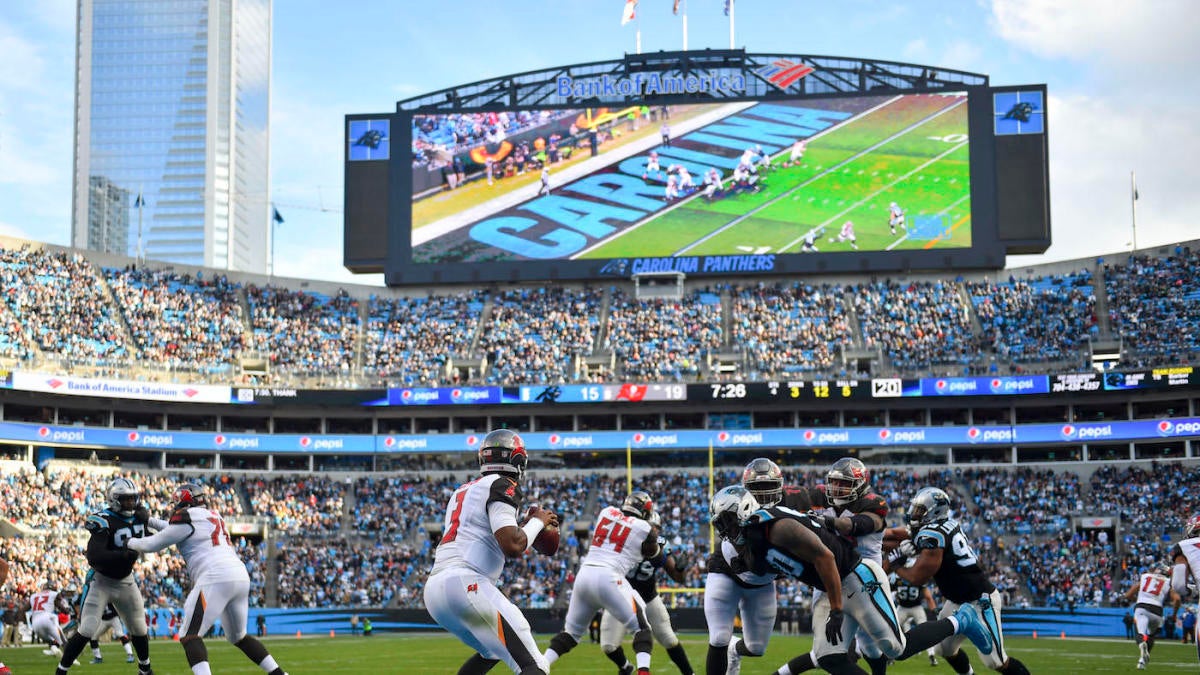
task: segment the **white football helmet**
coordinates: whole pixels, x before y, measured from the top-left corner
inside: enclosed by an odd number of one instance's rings
[[[106,490],[106,497],[109,509],[124,516],[132,516],[140,505],[140,492],[134,482],[127,478],[119,477],[112,480]]]
[[[714,495],[710,508],[710,522],[723,539],[727,540],[736,545],[744,544],[744,535],[742,531],[742,523],[748,519],[752,514],[760,509],[760,505],[752,493],[740,484],[724,488]]]

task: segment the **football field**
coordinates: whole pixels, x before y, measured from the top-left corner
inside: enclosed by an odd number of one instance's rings
[[[459,642],[442,634],[426,635],[380,635],[369,638],[356,637],[268,638],[266,644],[278,661],[291,675],[403,673],[439,675],[453,675],[471,652]],[[1009,652],[1022,660],[1034,674],[1089,674],[1126,673],[1134,671],[1137,649],[1132,641],[1115,639],[1045,639],[1013,638],[1008,641]],[[743,675],[766,675],[791,658],[808,650],[812,638],[773,636],[765,658],[743,660]],[[552,674],[611,675],[616,669],[595,644],[585,641],[553,666]],[[1146,673],[1197,673],[1199,669],[1195,646],[1159,640]],[[225,640],[207,640],[213,673],[248,675],[263,673]],[[0,658],[17,675],[53,672],[56,659],[42,654],[40,648],[0,649]],[[156,675],[191,675],[179,643],[160,640],[152,642],[151,655]],[[102,646],[105,662],[96,666],[89,664],[91,650],[86,650],[72,674],[134,674],[136,667],[126,663],[119,645],[110,643]],[[933,669],[923,654],[888,670],[897,673],[953,673],[944,663]],[[702,634],[681,635],[693,667],[703,672],[706,643]],[[652,672],[656,675],[674,675],[679,672],[656,644]],[[972,649],[966,649],[977,673],[989,672]],[[550,636],[538,636],[539,645],[546,647]],[[510,672],[501,664],[491,672],[499,674]],[[624,651],[632,657],[627,639]]]
[[[666,212],[649,218],[581,254],[578,258],[615,258],[645,256],[798,253],[806,234],[813,232],[819,252],[853,250],[849,243],[835,241],[843,222],[854,222],[858,250],[970,247],[970,188],[966,97],[958,100],[946,98],[944,107],[929,110],[903,100],[869,111],[811,140],[801,165],[782,167],[790,152],[779,153],[774,159],[774,169],[764,174],[761,191],[729,194],[710,202],[701,196],[693,196]],[[909,229],[921,218],[935,218],[942,224],[945,234],[919,237],[900,227],[893,236],[888,225],[888,206],[895,201],[906,213]],[[907,109],[900,111],[889,109],[907,102]]]

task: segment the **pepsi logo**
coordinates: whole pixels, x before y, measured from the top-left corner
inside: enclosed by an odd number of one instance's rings
[[[466,442],[468,446],[476,446],[479,442],[479,438],[475,435],[471,435],[467,437]]]
[[[891,437],[892,433],[889,429],[882,429],[878,432],[878,436],[881,441],[887,441]]]
[[[937,380],[935,384],[937,390],[940,391],[944,390],[948,383],[944,380]]]
[[[128,433],[127,437],[130,442],[137,442],[139,435],[137,431],[133,431]]]
[[[1170,433],[1173,427],[1172,422],[1165,420],[1158,422],[1157,428],[1159,433],[1164,435]]]
[[[1070,438],[1074,436],[1076,432],[1076,428],[1072,425],[1067,424],[1063,426],[1060,431],[1063,438]]]
[[[311,445],[312,441],[310,437],[304,436],[299,439],[299,445],[305,448]]]
[[[633,436],[633,443],[642,443],[645,439],[645,435],[641,433],[635,433]]]
[[[408,389],[404,389],[401,393],[401,398],[406,401],[412,397],[412,392]]]
[[[226,437],[223,436],[223,435],[217,434],[214,439],[215,444],[219,446],[224,445],[226,441]]]
[[[551,434],[548,440],[551,445],[558,445],[561,441],[561,437],[557,434]]]
[[[968,439],[973,441],[978,439],[981,435],[981,431],[975,427],[970,427],[967,432]]]
[[[1001,387],[1002,381],[999,379],[992,379],[991,382],[991,388],[994,389],[998,389]]]
[[[43,426],[38,429],[37,433],[39,436],[44,438],[49,436],[51,432],[48,427]]]
[[[810,429],[803,432],[803,439],[808,442],[810,442],[814,440],[816,436],[816,432]]]
[[[459,389],[453,389],[451,392],[451,396],[453,399],[457,399],[461,397],[462,393],[463,392]]]
[[[385,447],[393,447],[395,444],[395,439],[389,436],[385,438],[384,443]]]
[[[718,434],[718,442],[724,443],[728,441],[731,435],[727,432],[723,431]]]

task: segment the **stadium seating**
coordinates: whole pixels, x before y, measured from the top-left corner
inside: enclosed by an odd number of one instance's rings
[[[1146,365],[1161,364],[1165,365],[1193,361],[1200,350],[1200,280],[1194,272],[1200,264],[1200,252],[1177,246],[1173,254],[1165,257],[1129,256],[1125,262],[1104,265],[1104,279],[1113,329],[1128,345],[1126,362]]]
[[[1020,281],[1011,278],[1005,283],[979,282],[967,284],[975,310],[983,329],[982,338],[1001,358],[1019,363],[1077,360],[1081,357],[1080,342],[1086,338],[1095,337],[1099,330],[1095,313],[1095,297],[1091,274],[1085,270],[1081,273]]]

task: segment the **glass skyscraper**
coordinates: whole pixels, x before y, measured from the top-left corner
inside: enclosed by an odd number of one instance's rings
[[[261,273],[266,271],[271,232],[268,125],[271,54],[271,0],[78,0],[73,228],[73,246],[158,260]]]

